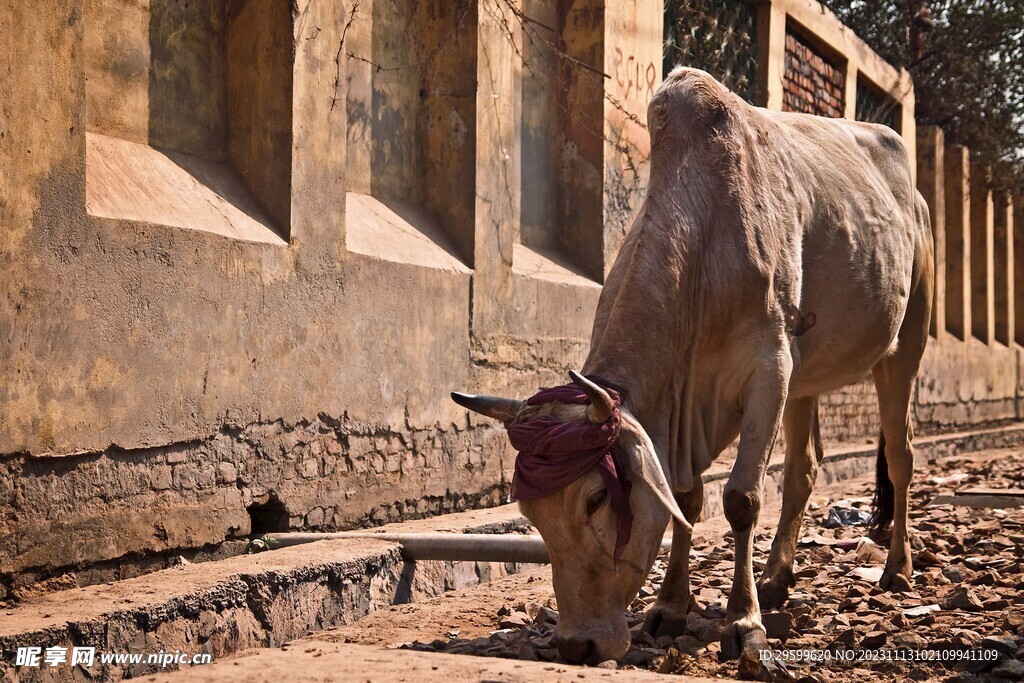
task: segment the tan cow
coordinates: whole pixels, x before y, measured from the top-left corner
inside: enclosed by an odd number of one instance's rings
[[[761,671],[756,652],[767,644],[758,605],[781,606],[794,583],[793,560],[801,522],[822,454],[817,415],[818,396],[874,373],[882,421],[876,520],[883,529],[894,518],[892,542],[881,583],[883,589],[909,590],[912,570],[907,527],[908,493],[913,464],[909,402],[928,334],[934,268],[927,207],[913,187],[911,161],[900,137],[885,126],[771,111],[750,106],[703,71],[680,68],[670,74],[650,102],[651,178],[646,201],[616,260],[601,294],[584,374],[605,377],[626,389],[619,446],[627,456],[634,483],[630,499],[636,520],[618,568],[612,567],[616,525],[599,476],[592,472],[552,495],[520,505],[550,548],[554,586],[562,617],[555,638],[566,660],[592,663],[624,655],[630,643],[623,612],[650,570],[670,515],[676,516],[670,560],[661,593],[646,617],[645,628],[654,633],[680,634],[689,602],[688,567],[691,522],[700,516],[703,501],[701,473],[739,435],[738,454],[723,495],[724,512],[735,534],[735,571],[721,653],[742,659],[741,668]],[[764,476],[780,425],[785,429],[784,499],[781,519],[767,565],[756,587],[752,568],[752,533],[758,519]],[[458,403],[506,422],[538,411],[516,400],[453,394]],[[561,420],[588,420],[587,406],[554,404],[541,407]],[[596,407],[609,402],[603,389],[573,375]]]

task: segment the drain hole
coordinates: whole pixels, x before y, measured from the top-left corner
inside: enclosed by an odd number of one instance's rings
[[[251,534],[258,537],[268,533],[289,531],[289,513],[285,505],[275,494],[271,495],[265,503],[254,503],[247,508],[250,520]]]

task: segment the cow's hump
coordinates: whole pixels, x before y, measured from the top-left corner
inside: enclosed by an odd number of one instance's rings
[[[655,94],[649,106],[648,119],[653,143],[657,144],[659,138],[669,136],[674,138],[690,137],[707,139],[724,133],[731,127],[730,123],[740,116],[746,107],[745,103],[705,71],[684,67],[676,67],[668,76]]]

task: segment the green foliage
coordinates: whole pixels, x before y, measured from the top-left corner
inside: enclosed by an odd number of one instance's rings
[[[262,537],[250,540],[246,547],[245,552],[249,554],[268,551],[279,545],[279,541],[267,535]]]
[[[1024,0],[822,0],[835,14],[887,61],[910,70],[915,86],[917,121],[942,127],[948,142],[969,146],[975,160],[993,167],[993,184],[1000,189],[1024,190]],[[931,14],[931,31],[919,14],[925,5]]]

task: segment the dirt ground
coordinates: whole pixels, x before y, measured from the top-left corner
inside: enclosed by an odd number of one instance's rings
[[[234,658],[207,665],[187,667],[174,672],[145,676],[134,680],[144,683],[303,683],[331,683],[337,681],[356,683],[450,683],[454,681],[492,683],[652,683],[665,680],[664,676],[642,670],[615,670],[579,667],[565,664],[516,660],[504,658],[457,656],[397,649],[388,650],[366,645],[316,642],[304,642],[273,650],[251,650]],[[713,683],[713,679],[675,676],[672,683]]]
[[[817,489],[812,496],[798,552],[797,585],[783,610],[764,614],[771,645],[786,657],[788,677],[812,681],[953,680],[1024,680],[1024,509],[979,509],[928,504],[939,495],[965,488],[1024,488],[1024,451],[1006,450],[918,465],[912,496],[912,542],[915,552],[915,591],[901,595],[884,593],[875,584],[884,559],[884,549],[863,541],[863,526],[824,527],[830,509],[867,510],[874,484],[866,477]],[[558,662],[550,637],[558,615],[547,567],[416,604],[397,606],[377,612],[348,627],[314,635],[305,642],[357,643],[415,650]],[[645,608],[655,600],[666,558],[659,559],[649,581],[626,613],[633,630],[633,646],[618,669],[728,678],[738,675],[735,662],[718,662],[718,644],[732,572],[732,552],[724,519],[698,524],[691,563],[691,578],[695,601],[685,635],[654,639],[640,630]],[[756,542],[758,572],[769,549],[778,509],[764,510]]]

